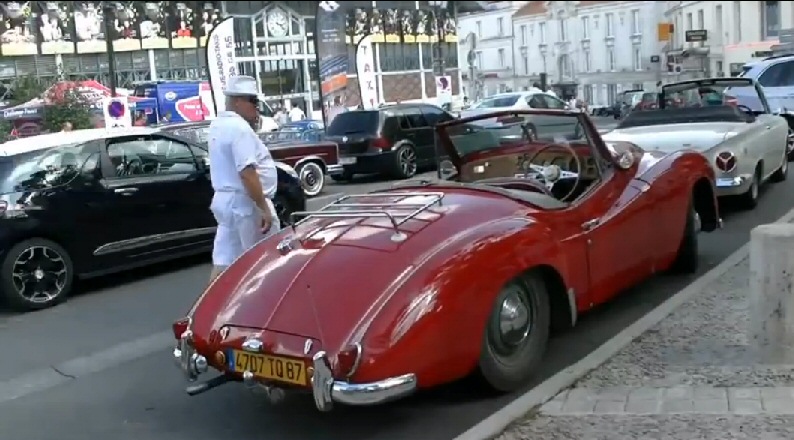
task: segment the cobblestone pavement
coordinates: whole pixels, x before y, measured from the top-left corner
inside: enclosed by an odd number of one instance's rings
[[[748,344],[747,293],[749,266],[746,258],[697,296],[622,350],[609,361],[582,378],[573,388],[564,391],[501,434],[497,440],[539,439],[548,440],[657,440],[732,440],[736,439],[771,440],[794,440],[794,365],[763,365],[753,347]]]

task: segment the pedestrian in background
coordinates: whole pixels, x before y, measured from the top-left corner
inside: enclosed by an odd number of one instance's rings
[[[73,131],[73,126],[71,122],[69,121],[67,121],[62,124],[62,132],[68,132]]]
[[[292,107],[289,112],[289,118],[290,122],[295,122],[303,120],[305,118],[305,114],[299,106],[298,101],[292,102]]]
[[[211,183],[215,193],[210,207],[218,224],[212,254],[213,266],[211,282],[235,260],[261,240],[277,232],[281,228],[272,200],[277,190],[277,171],[271,155],[253,129],[259,123],[257,81],[251,76],[233,76],[228,79],[227,88],[223,93],[226,97],[226,111],[221,112],[209,127],[209,154]]]

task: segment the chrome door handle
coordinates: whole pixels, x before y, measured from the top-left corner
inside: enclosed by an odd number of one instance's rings
[[[600,220],[598,219],[592,219],[587,221],[582,224],[582,229],[586,231],[592,230],[593,229],[600,224]]]
[[[118,188],[114,190],[114,193],[124,195],[131,195],[138,191],[138,189],[136,188]]]

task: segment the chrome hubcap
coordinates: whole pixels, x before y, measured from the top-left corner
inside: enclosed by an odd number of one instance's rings
[[[67,281],[67,271],[66,264],[62,256],[54,250],[45,246],[34,246],[24,250],[15,260],[12,267],[12,281],[19,295],[32,303],[45,303],[51,301],[62,293]]]
[[[750,188],[752,198],[755,199],[758,197],[758,184],[756,179],[754,179],[751,185],[751,190]]]
[[[313,196],[317,194],[322,190],[324,183],[324,176],[321,168],[314,164],[308,164],[302,167],[301,166],[300,176],[301,184],[304,191],[308,196]]]
[[[498,331],[493,340],[493,347],[499,354],[506,355],[510,355],[517,351],[523,344],[528,337],[532,328],[532,310],[531,306],[528,302],[525,294],[519,286],[511,286],[509,291],[500,305],[498,325]]]
[[[413,149],[409,148],[404,148],[400,150],[399,157],[399,161],[401,170],[403,174],[407,176],[411,176],[415,173],[416,169],[416,157]]]

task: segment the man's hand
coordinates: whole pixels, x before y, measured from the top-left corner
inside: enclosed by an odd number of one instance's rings
[[[263,214],[261,222],[261,229],[263,234],[268,232],[272,226],[272,219],[269,213],[264,212],[261,214]]]

